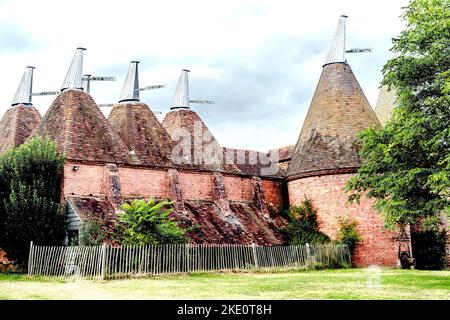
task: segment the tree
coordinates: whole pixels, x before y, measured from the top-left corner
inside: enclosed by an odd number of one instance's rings
[[[384,78],[382,84],[395,89],[398,95],[397,106],[394,110],[392,119],[386,124],[385,128],[371,127],[360,133],[358,137],[361,143],[360,155],[363,163],[357,174],[348,181],[345,189],[351,193],[349,201],[358,201],[362,195],[375,199],[374,207],[382,213],[386,226],[392,228],[398,224],[411,224],[430,219],[436,222],[443,211],[449,211],[450,203],[450,0],[411,0],[402,17],[406,24],[406,28],[397,39],[393,39],[393,46],[391,50],[397,56],[387,62],[383,69]]]
[[[151,199],[147,202],[143,200],[133,200],[130,204],[126,203],[122,205],[123,212],[119,216],[119,229],[123,229],[122,244],[135,244],[139,245],[152,244],[152,245],[174,243],[185,243],[187,240],[184,230],[179,227],[177,223],[170,215],[173,211],[173,202],[165,201],[156,202],[155,199]]]
[[[60,196],[61,176],[65,158],[58,154],[55,144],[49,140],[37,137],[17,148],[12,148],[0,157],[0,247],[4,249],[10,258],[17,260],[18,264],[23,266],[27,263],[30,241],[40,245],[62,245],[65,235],[65,218],[60,203]]]
[[[308,199],[306,197],[299,207],[293,207],[289,208],[288,215],[289,222],[284,231],[288,241],[291,245],[304,245],[308,243],[311,244],[325,243],[330,241],[329,237],[323,233],[319,231],[317,220],[317,209],[314,208],[312,202]]]

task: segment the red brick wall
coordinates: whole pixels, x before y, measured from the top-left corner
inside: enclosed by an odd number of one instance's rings
[[[153,197],[169,198],[167,170],[162,170],[122,167],[119,166],[119,174],[122,196],[126,198],[138,196],[146,198]],[[67,162],[64,168],[64,194],[93,195],[105,194],[104,177],[104,165],[79,164]],[[179,172],[179,180],[183,198],[187,200],[209,200],[213,199],[213,173],[185,172]],[[253,201],[253,196],[252,186],[250,177],[244,177],[228,175],[223,176],[226,191],[228,195],[228,200],[233,201]],[[278,207],[282,206],[281,182],[272,180],[262,180],[266,201],[271,203]],[[73,171],[72,169],[74,165],[79,166],[79,171]]]
[[[66,162],[64,166],[64,194],[70,194],[87,195],[92,194],[96,195],[105,193],[104,186],[104,165],[97,165],[77,164]],[[72,169],[75,165],[79,166],[79,171],[73,171]]]
[[[341,174],[339,175],[329,175],[317,177],[309,177],[288,182],[289,201],[291,205],[297,205],[303,200],[305,195],[312,200],[314,205],[318,208],[318,218],[320,229],[325,233],[332,238],[336,237],[338,229],[338,218],[347,216],[358,222],[358,230],[364,240],[357,247],[353,261],[356,265],[360,267],[372,265],[388,266],[393,267],[397,266],[398,246],[393,238],[397,233],[383,229],[384,225],[378,213],[371,208],[372,202],[366,199],[362,199],[360,204],[355,204],[349,205],[347,202],[347,196],[342,189],[352,174]]]
[[[213,200],[213,187],[214,189],[213,180],[213,175],[209,173],[201,173],[179,172],[179,180],[183,199],[188,200]]]
[[[252,201],[253,197],[252,189],[251,178],[235,176],[224,176],[225,189],[228,195],[228,199],[231,201]]]
[[[127,168],[119,167],[119,175],[122,191],[122,195],[124,198],[137,196],[147,198],[153,197],[164,198],[169,198],[168,189],[168,178],[166,170],[155,170],[147,169]]]
[[[266,180],[263,179],[262,182],[263,189],[265,194],[265,198],[266,202],[271,203],[277,207],[277,208],[281,209],[283,203],[282,194],[282,181]]]

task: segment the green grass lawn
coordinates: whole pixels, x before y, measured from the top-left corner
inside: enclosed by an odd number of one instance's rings
[[[66,280],[54,278],[29,277],[25,275],[0,274],[0,299],[450,299],[450,271],[431,271],[380,269],[378,273],[368,269],[345,269],[339,270],[302,271],[239,273],[195,273],[191,274],[104,281],[84,280]]]

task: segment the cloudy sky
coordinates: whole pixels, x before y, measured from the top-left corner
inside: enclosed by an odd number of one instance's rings
[[[91,82],[91,94],[97,103],[117,103],[130,60],[140,60],[140,85],[167,84],[167,88],[142,92],[140,98],[154,109],[166,113],[169,109],[181,68],[190,69],[190,99],[213,99],[216,105],[191,105],[197,111],[223,146],[265,151],[269,149],[295,143],[319,77],[340,14],[347,14],[347,48],[373,48],[373,53],[348,54],[347,59],[373,107],[377,98],[382,66],[390,57],[391,38],[397,36],[403,27],[399,17],[408,0],[339,0],[290,1],[276,0],[179,1],[95,0],[59,1],[42,0],[38,1],[0,0],[0,117],[7,110],[27,65],[35,65],[34,92],[59,90],[76,47],[85,46],[84,73],[117,77],[117,82]],[[55,97],[34,97],[34,104],[43,115]]]

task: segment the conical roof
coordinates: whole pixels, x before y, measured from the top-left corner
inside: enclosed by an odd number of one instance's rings
[[[171,137],[174,142],[174,148],[172,154],[172,161],[184,168],[188,168],[206,170],[235,173],[241,173],[239,169],[232,163],[232,160],[226,158],[225,152],[196,112],[186,108],[181,108],[173,110],[166,114],[162,124]]]
[[[100,162],[125,163],[138,164],[140,163],[115,131],[110,126],[107,120],[94,101],[90,96],[81,90],[71,89],[66,89],[56,97],[52,104],[45,115],[35,134],[48,137],[56,142],[59,150],[64,153],[69,160],[74,160]]]
[[[124,102],[115,105],[109,116],[108,120],[111,126],[119,135],[125,143],[136,155],[143,164],[161,166],[171,166],[171,157],[172,143],[169,135],[147,105],[141,102],[128,103]]]
[[[34,131],[41,121],[41,116],[36,108],[29,105],[19,104],[9,108],[0,121],[0,153],[4,152],[10,148],[19,146],[24,143],[27,139]]]
[[[356,135],[362,130],[371,125],[379,125],[379,122],[350,67],[347,63],[334,63],[325,65],[320,78],[296,145],[294,149],[287,173],[287,177],[315,175],[322,173],[353,171],[361,165],[356,143]]]
[[[383,85],[380,90],[375,109],[375,112],[380,122],[384,126],[391,118],[394,107],[395,109],[397,96],[395,91],[392,87],[390,91],[387,86]]]
[[[343,15],[339,18],[338,25],[315,92],[290,161],[287,172],[288,179],[299,177],[334,173],[353,172],[362,164],[358,154],[358,149],[356,137],[359,132],[371,125],[380,125],[379,121],[370,105],[350,67],[346,62],[345,55],[345,25],[347,16]]]
[[[27,66],[11,104],[12,106],[4,115],[0,121],[0,153],[4,152],[12,147],[17,147],[24,143],[27,139],[34,131],[41,121],[42,119],[37,109],[33,107],[32,100],[31,101],[32,95],[33,73],[34,67],[30,66]]]

